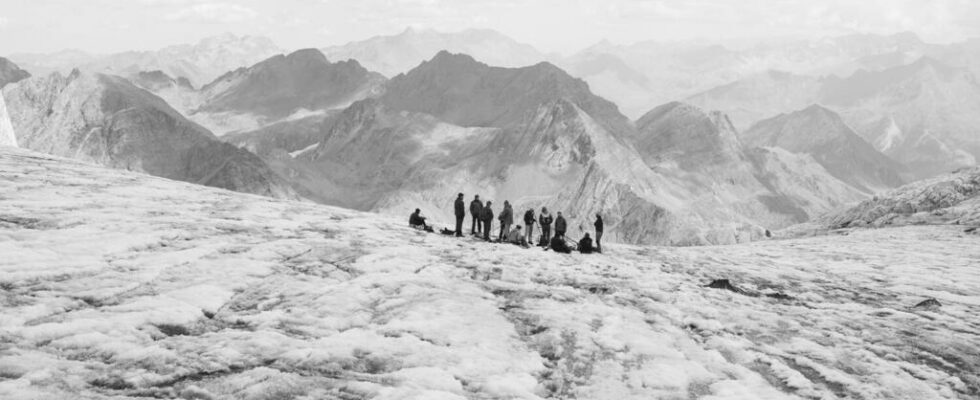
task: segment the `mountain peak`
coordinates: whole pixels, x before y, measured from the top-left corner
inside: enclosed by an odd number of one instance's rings
[[[0,57],[0,89],[9,83],[13,83],[30,77],[32,75],[24,70],[19,68],[18,66],[6,58]]]
[[[585,82],[573,77],[554,65],[544,62],[518,68],[491,67],[465,54],[455,54],[441,50],[435,57],[404,74],[398,75],[390,81],[382,100],[390,109],[427,113],[457,125],[488,127],[511,127],[526,121],[541,107],[562,99],[567,100],[604,124],[610,131],[624,133],[630,130],[628,120],[619,113],[615,105],[591,93]]]
[[[883,188],[897,186],[902,183],[899,173],[901,167],[855,133],[836,112],[820,105],[814,104],[802,110],[780,115],[757,123],[743,133],[742,139],[746,144],[756,147],[780,147],[793,152],[810,154],[833,175],[861,190],[869,193]]]
[[[686,103],[674,101],[658,106],[636,121],[637,134],[635,140],[638,149],[648,162],[654,162],[665,156],[675,157],[684,166],[689,168],[711,163],[722,163],[739,157],[741,147],[734,128],[726,115],[718,111],[706,112],[700,108]]]
[[[481,63],[469,55],[461,53],[453,53],[444,49],[438,52],[432,59],[427,62],[436,65],[456,65],[477,64],[486,66],[486,64]]]
[[[329,62],[326,57],[320,50],[313,48],[308,48],[304,49],[300,49],[286,55],[286,60],[293,62],[304,62],[320,64],[325,64]]]
[[[208,97],[207,103],[198,110],[204,112],[218,112],[231,111],[261,115],[268,118],[283,118],[301,109],[312,110],[332,109],[345,107],[354,101],[377,94],[384,81],[383,77],[364,68],[357,61],[351,60],[331,63],[320,50],[311,48],[298,50],[286,55],[276,55],[250,67],[227,74],[203,88]]]

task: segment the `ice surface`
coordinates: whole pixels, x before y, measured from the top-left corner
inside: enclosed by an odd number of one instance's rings
[[[980,396],[980,275],[978,238],[952,226],[925,226],[853,231],[846,235],[701,248],[647,248],[605,244],[606,255],[568,255],[417,232],[398,219],[299,202],[280,201],[106,169],[13,148],[0,149],[0,374],[0,399],[126,398],[243,399],[487,399],[493,398],[668,399],[966,399]],[[748,295],[703,287],[713,279],[729,279]],[[911,307],[929,296],[943,305],[930,311]],[[774,292],[791,296],[781,299],[765,296]]]

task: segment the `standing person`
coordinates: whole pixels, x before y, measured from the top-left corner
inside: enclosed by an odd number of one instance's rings
[[[510,201],[504,201],[504,208],[498,218],[500,220],[501,226],[500,234],[498,240],[503,242],[505,234],[509,232],[510,227],[513,223],[513,211],[509,202]]]
[[[482,233],[482,224],[483,204],[480,200],[479,195],[476,195],[474,199],[470,204],[470,213],[472,217],[471,235],[476,235]]]
[[[549,245],[551,237],[551,227],[553,220],[553,218],[546,207],[543,207],[540,214],[539,218],[539,222],[541,226],[542,232],[542,239],[540,245],[543,247],[547,248]]]
[[[555,220],[555,237],[560,237],[558,238],[564,239],[567,228],[567,223],[561,212],[559,211]]]
[[[482,213],[482,222],[484,238],[486,241],[490,241],[490,235],[494,214],[491,207],[493,202],[487,201]]]
[[[527,226],[525,240],[528,243],[533,243],[533,227],[536,222],[536,220],[533,208],[526,210],[524,216],[524,220],[526,228]]]
[[[595,240],[595,248],[598,253],[602,253],[601,240],[603,234],[604,228],[604,223],[601,215],[597,213],[596,216],[596,220],[594,223],[596,237]]]
[[[456,221],[456,225],[455,234],[456,237],[462,237],[462,229],[463,221],[465,217],[465,212],[466,208],[464,200],[464,193],[459,193],[455,201],[454,205],[454,209]]]

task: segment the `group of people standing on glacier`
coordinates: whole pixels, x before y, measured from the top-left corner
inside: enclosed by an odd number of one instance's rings
[[[494,240],[492,227],[495,215],[489,200],[484,204],[477,194],[469,204],[468,210],[472,221],[470,234],[488,241],[516,244],[525,247],[530,247],[534,242],[534,227],[539,224],[541,232],[536,246],[562,253],[570,253],[572,249],[567,242],[566,234],[568,223],[560,211],[553,217],[546,207],[542,207],[539,215],[535,215],[535,209],[527,209],[523,215],[524,225],[514,224],[515,214],[510,202],[505,200],[503,208],[497,218],[499,222],[499,232]],[[602,252],[601,241],[604,229],[604,223],[601,215],[597,214],[593,224],[595,231],[595,242],[587,232],[577,243],[576,249],[583,254]],[[464,194],[460,193],[454,202],[455,231],[444,229],[443,233],[463,237],[463,225],[467,212]],[[432,231],[417,208],[410,218],[410,225],[417,228]]]

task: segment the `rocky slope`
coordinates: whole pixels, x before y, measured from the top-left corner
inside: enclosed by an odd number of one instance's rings
[[[858,205],[842,212],[829,215],[820,220],[833,228],[871,226],[875,227],[917,224],[930,224],[947,223],[971,226],[980,226],[980,167],[971,167],[930,179],[915,182],[892,191],[862,202]]]
[[[161,177],[274,197],[293,198],[296,194],[261,159],[250,153],[219,141],[207,130],[185,119],[161,99],[133,85],[126,79],[108,75],[82,73],[77,70],[65,77],[57,73],[44,77],[35,77],[4,88],[3,93],[17,142],[22,147],[50,154],[92,162],[116,168],[138,171]]]
[[[188,79],[193,86],[198,87],[212,81],[226,72],[253,64],[283,51],[268,38],[252,36],[236,36],[229,33],[217,36],[205,38],[194,44],[184,44],[171,46],[153,51],[133,51],[103,55],[97,55],[76,51],[67,51],[49,54],[15,54],[10,57],[38,73],[60,72],[66,73],[75,68],[89,72],[98,72],[124,76],[133,76],[142,71],[161,71],[172,77],[183,77]]]
[[[854,132],[842,119],[839,115],[824,107],[813,105],[808,108],[761,121],[744,132],[741,136],[742,141],[751,146],[756,147],[770,146],[783,148],[792,152],[808,154],[827,169],[832,175],[867,193],[871,193],[888,188],[896,187],[902,184],[901,166],[897,163],[878,151]]]
[[[473,29],[456,32],[440,32],[428,29],[409,28],[397,35],[389,36],[378,36],[362,41],[349,43],[339,46],[333,46],[321,49],[329,60],[356,60],[370,70],[379,72],[390,78],[410,70],[444,50],[449,52],[471,54],[474,58],[491,65],[505,67],[518,67],[530,65],[545,61],[547,57],[531,46],[520,43],[496,31]]]
[[[980,310],[977,238],[952,227],[907,227],[794,240],[696,248],[646,248],[608,244],[603,255],[568,255],[418,232],[405,226],[405,220],[317,205],[251,196],[113,170],[16,149],[0,148],[0,336],[0,399],[283,399],[521,399],[572,398],[605,400],[718,398],[733,399],[975,399],[980,393]],[[715,279],[728,279],[738,292],[705,287]],[[914,307],[930,297],[932,306]]]

